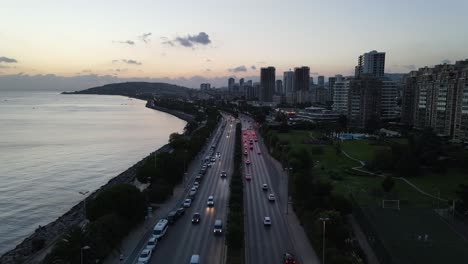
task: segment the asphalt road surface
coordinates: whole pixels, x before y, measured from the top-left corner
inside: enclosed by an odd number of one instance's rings
[[[216,160],[212,167],[208,169],[201,183],[195,198],[190,208],[186,208],[185,214],[173,224],[169,226],[167,233],[158,244],[149,263],[157,263],[178,264],[189,263],[190,257],[194,254],[200,255],[201,261],[203,263],[219,264],[224,262],[226,252],[224,231],[222,235],[214,236],[213,231],[214,223],[217,218],[223,220],[223,228],[226,228],[227,210],[227,206],[229,195],[229,183],[233,167],[233,157],[235,137],[236,122],[227,120],[226,126],[218,131],[221,135],[219,142],[213,153],[220,152],[222,157]],[[192,215],[196,212],[201,213],[201,220],[199,224],[191,224]],[[207,207],[207,197],[213,194],[215,205],[211,208]],[[220,178],[221,171],[227,171],[228,178]],[[197,170],[189,174],[191,175],[198,174]],[[185,197],[180,197],[182,202]]]
[[[282,254],[286,252],[294,253],[290,235],[287,226],[287,221],[285,216],[287,200],[286,186],[287,186],[285,177],[281,178],[280,174],[273,169],[265,159],[266,148],[261,142],[260,135],[256,134],[260,142],[254,142],[253,146],[253,150],[248,149],[248,156],[243,155],[245,205],[245,245],[246,263],[282,263]],[[252,120],[245,116],[241,116],[242,130],[255,129],[254,124]],[[272,223],[270,227],[264,226],[263,220],[265,216],[269,216]],[[271,192],[275,195],[276,201],[272,202],[268,200],[268,196]],[[249,181],[244,178],[246,173],[250,174],[252,179]],[[268,191],[262,190],[262,186],[265,182],[268,186]],[[250,165],[245,164],[246,159],[251,161]],[[262,154],[257,154],[259,150]]]

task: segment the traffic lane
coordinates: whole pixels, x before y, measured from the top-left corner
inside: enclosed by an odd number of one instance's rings
[[[160,259],[159,255],[163,256],[165,262],[172,263],[181,263],[188,262],[192,254],[200,254],[203,260],[209,263],[218,263],[221,256],[223,243],[212,243],[212,230],[215,218],[219,218],[218,214],[225,215],[225,207],[216,206],[216,204],[227,204],[227,199],[225,198],[228,184],[224,181],[219,181],[219,176],[221,169],[220,160],[208,170],[200,186],[200,190],[191,207],[187,211],[185,216],[179,220],[173,228],[169,228],[167,235],[158,246],[160,246],[155,252],[153,260]],[[225,140],[221,139],[219,143],[216,151],[221,152],[221,157],[228,157],[232,148],[229,140]],[[202,220],[199,224],[192,227],[191,220],[191,214],[196,211],[202,213]],[[206,209],[206,200],[209,194],[219,198],[218,203],[215,199],[215,208],[211,209]],[[209,260],[203,257],[210,255]],[[231,166],[228,161],[227,167]],[[216,193],[216,189],[221,191]],[[178,254],[173,254],[175,250]],[[213,239],[219,240],[218,237]]]
[[[214,143],[216,139],[216,135],[221,132],[221,124],[222,120],[218,126],[217,126],[214,134],[209,140],[209,144],[205,144],[205,145],[200,153],[190,165],[188,171],[191,176],[190,178],[194,178],[196,173],[198,173],[200,161],[205,157],[208,152],[209,148],[207,145],[210,146]],[[136,263],[139,255],[151,235],[153,226],[155,225],[158,219],[155,219],[153,223],[148,223],[148,228],[144,235],[130,255],[126,262],[127,263]],[[188,192],[187,188],[184,192],[184,196]],[[166,215],[171,210],[169,210],[162,215]]]
[[[247,221],[249,226],[248,228],[249,236],[251,241],[262,241],[263,246],[259,248],[255,243],[249,250],[255,253],[248,253],[251,257],[249,262],[254,263],[260,261],[277,261],[281,256],[276,254],[272,254],[265,256],[262,254],[258,254],[258,252],[284,252],[290,250],[289,235],[285,231],[285,223],[278,201],[274,202],[269,202],[267,198],[269,192],[276,193],[272,186],[263,157],[257,154],[253,154],[251,150],[252,154],[250,158],[252,162],[251,167],[252,181],[246,184],[251,188],[247,190],[248,202],[252,203],[252,206],[247,206],[249,210],[254,212]],[[272,220],[272,227],[266,228],[266,232],[258,232],[261,228],[263,224],[262,220],[264,216],[270,216]],[[268,192],[261,190],[261,184],[266,183],[271,187]]]

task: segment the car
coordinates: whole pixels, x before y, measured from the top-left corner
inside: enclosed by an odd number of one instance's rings
[[[218,219],[216,219],[214,224],[214,228],[213,231],[215,235],[218,234],[222,234],[223,230],[223,227],[222,220]]]
[[[224,178],[227,177],[227,173],[224,171],[222,171],[220,175],[220,176]]]
[[[219,153],[218,151],[216,154],[217,157],[220,157],[221,155],[220,151]]]
[[[152,237],[154,237],[159,240],[166,234],[168,227],[169,223],[167,219],[160,219],[153,229]]]
[[[215,158],[211,158],[211,162],[216,162],[216,159]]]
[[[208,167],[212,167],[213,164],[212,163],[208,163],[207,166]]]
[[[248,166],[249,165],[251,164],[250,160],[247,159],[245,162]]]
[[[201,217],[200,213],[196,212],[198,213],[194,213],[192,217],[192,220],[191,220],[193,224],[196,224],[200,222],[201,221]]]
[[[151,259],[152,251],[148,249],[144,249],[141,253],[138,259],[138,262],[144,264],[149,263],[150,257]]]
[[[154,237],[150,237],[146,245],[146,249],[148,249],[152,251],[156,248],[157,244],[157,239]]]
[[[268,197],[268,200],[272,202],[274,202],[276,199],[274,194],[270,193]]]
[[[259,155],[261,155],[261,151],[259,149],[257,153]]]
[[[183,207],[188,208],[192,205],[191,204],[192,200],[190,198],[186,198],[188,199],[185,199],[183,203]]]
[[[166,218],[168,220],[169,224],[171,224],[175,223],[175,222],[177,219],[177,213],[174,209],[174,211],[169,212]]]
[[[245,176],[245,179],[249,181],[252,179],[251,174],[247,173]]]
[[[262,186],[262,190],[267,191],[268,189],[268,185],[267,184],[263,184]]]
[[[253,150],[253,145],[251,145],[250,148],[250,150]]]
[[[211,207],[214,206],[214,198],[211,194],[208,198],[207,202],[207,206]]]
[[[195,181],[193,185],[194,188],[195,186],[198,190],[200,184],[199,183],[198,181]]]
[[[271,218],[269,216],[265,216],[263,222],[265,227],[266,226],[271,226]]]
[[[253,140],[256,142],[258,142],[258,139],[256,138]]]
[[[181,217],[183,214],[184,216],[185,210],[183,207],[181,207],[177,209],[176,213],[177,217]]]
[[[244,155],[247,156],[248,154],[248,153],[245,149],[244,151]]]
[[[283,254],[283,262],[281,263],[288,264],[296,264],[296,260],[294,255],[290,253],[287,252]]]
[[[200,256],[196,254],[194,255],[192,255],[190,260],[190,264],[200,264]]]

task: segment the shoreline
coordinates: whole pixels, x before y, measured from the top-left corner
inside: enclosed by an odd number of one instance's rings
[[[82,225],[85,219],[83,214],[84,208],[84,202],[92,199],[100,192],[112,186],[125,183],[132,184],[135,178],[138,169],[145,161],[162,152],[168,152],[172,150],[169,144],[165,144],[136,163],[121,173],[114,177],[94,191],[84,199],[76,204],[63,214],[53,221],[44,226],[40,226],[21,242],[12,249],[6,252],[0,256],[0,264],[35,263],[34,258],[50,250],[55,241],[69,228],[74,225]],[[146,106],[147,108],[163,112],[170,114],[187,122],[193,121],[194,117],[185,113],[152,105],[147,101]],[[34,251],[33,244],[44,239],[44,245],[41,250]],[[131,97],[135,99],[141,100],[143,99]]]

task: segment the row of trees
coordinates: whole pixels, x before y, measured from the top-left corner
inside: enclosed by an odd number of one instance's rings
[[[228,247],[228,263],[233,264],[242,263],[242,249],[244,245],[244,222],[243,195],[242,164],[242,153],[241,124],[237,124],[236,127],[235,146],[234,157],[234,168],[230,184],[229,210],[227,224],[226,242]]]
[[[90,222],[86,227],[82,228],[75,226],[68,230],[55,245],[51,252],[46,256],[42,263],[47,264],[55,264],[66,263],[70,264],[87,263],[101,263],[114,248],[118,248],[122,240],[130,231],[134,227],[144,219],[146,207],[146,200],[144,196],[137,188],[132,185],[126,184],[121,184],[109,188],[99,193],[96,198],[88,202],[86,215]]]

